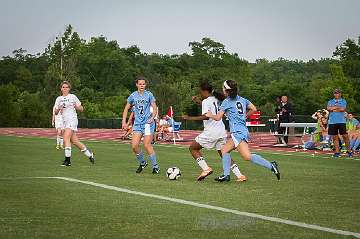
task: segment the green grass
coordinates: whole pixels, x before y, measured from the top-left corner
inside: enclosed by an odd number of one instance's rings
[[[52,179],[3,179],[16,177],[61,176],[91,181],[147,193],[177,198],[207,204],[333,228],[356,232],[360,232],[360,161],[350,160],[346,158],[335,159],[319,157],[299,153],[292,156],[274,154],[270,152],[258,152],[266,158],[279,161],[283,178],[279,182],[269,171],[245,161],[241,161],[237,154],[232,155],[248,178],[248,182],[239,184],[234,181],[224,184],[215,183],[213,176],[200,183],[195,180],[200,170],[185,148],[166,146],[155,146],[162,171],[161,175],[152,175],[150,167],[140,175],[134,174],[137,164],[130,150],[130,146],[111,142],[87,142],[88,147],[96,151],[96,166],[91,166],[85,157],[77,150],[73,149],[72,167],[66,168],[59,166],[64,152],[55,150],[53,140],[38,138],[24,138],[0,136],[0,231],[0,238],[344,238],[344,236],[219,212],[212,210],[183,205],[165,201],[113,191],[92,186]],[[220,160],[215,151],[204,151],[207,161],[215,169],[215,176],[221,172]],[[177,181],[171,181],[166,178],[164,173],[167,168],[174,165],[182,169],[182,178]]]

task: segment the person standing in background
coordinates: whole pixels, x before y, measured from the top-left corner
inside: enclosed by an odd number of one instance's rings
[[[335,148],[335,152],[333,157],[341,157],[340,153],[339,138],[340,134],[344,140],[347,150],[348,157],[352,157],[352,153],[350,147],[349,137],[347,133],[346,126],[345,110],[347,105],[346,100],[341,97],[341,89],[335,89],[333,93],[334,93],[334,98],[328,101],[327,108],[329,112],[329,120],[328,122],[329,126],[328,131],[329,135],[333,137],[333,141]]]
[[[281,101],[279,107],[278,105],[277,111],[279,115],[279,124],[293,122],[293,115],[294,115],[292,106],[288,101],[288,97],[285,95],[281,97]],[[284,134],[285,132],[285,128],[283,127],[279,127],[278,133],[280,134]],[[288,136],[284,136],[283,139],[286,144],[288,144]]]

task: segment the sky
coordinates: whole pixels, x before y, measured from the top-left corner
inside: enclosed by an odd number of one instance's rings
[[[23,48],[32,54],[42,52],[57,35],[64,31],[66,25],[71,24],[83,39],[89,40],[91,37],[103,35],[109,40],[116,40],[121,48],[136,45],[144,52],[149,53],[172,54],[191,53],[188,42],[199,41],[204,37],[208,37],[225,45],[227,51],[231,53],[237,53],[240,57],[252,62],[260,58],[274,60],[279,58],[305,60],[331,57],[335,47],[349,38],[357,40],[360,35],[360,0],[226,0],[133,0],[129,1],[115,0],[63,0],[59,1],[49,0],[0,0],[0,56],[8,56],[15,49]]]

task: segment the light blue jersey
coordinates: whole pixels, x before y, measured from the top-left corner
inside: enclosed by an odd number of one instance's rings
[[[135,121],[134,119],[134,126],[144,126],[151,116],[151,111],[150,109],[151,103],[155,101],[155,99],[152,93],[148,91],[145,90],[143,94],[142,95],[137,91],[134,92],[128,97],[127,102],[133,107]]]
[[[237,95],[236,99],[232,99],[228,97],[223,101],[220,107],[220,111],[224,111],[226,116],[229,120],[230,131],[231,133],[240,132],[246,130],[247,132],[246,121],[247,108],[251,103],[251,102],[245,98],[238,96]]]
[[[329,115],[329,119],[328,124],[335,124],[346,123],[345,112],[330,112]],[[346,109],[347,103],[345,102],[347,101],[342,98],[338,99],[340,100],[333,99],[328,101],[328,105],[326,106],[337,106],[342,107],[345,109]]]

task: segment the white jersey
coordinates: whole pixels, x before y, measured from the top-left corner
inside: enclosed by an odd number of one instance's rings
[[[58,96],[55,102],[54,108],[58,109],[62,106],[63,107],[60,111],[62,115],[63,119],[64,122],[77,121],[77,115],[75,107],[76,104],[77,106],[81,105],[81,103],[77,97],[73,94],[69,94],[66,96]]]
[[[207,119],[209,120],[203,120],[204,127],[204,131],[201,135],[206,136],[213,139],[222,138],[227,136],[224,123],[223,124],[222,120],[218,121],[211,119]],[[209,96],[209,97],[203,100],[202,103],[202,115],[203,115],[210,111],[214,116],[218,113],[220,105],[220,101],[213,96]]]

